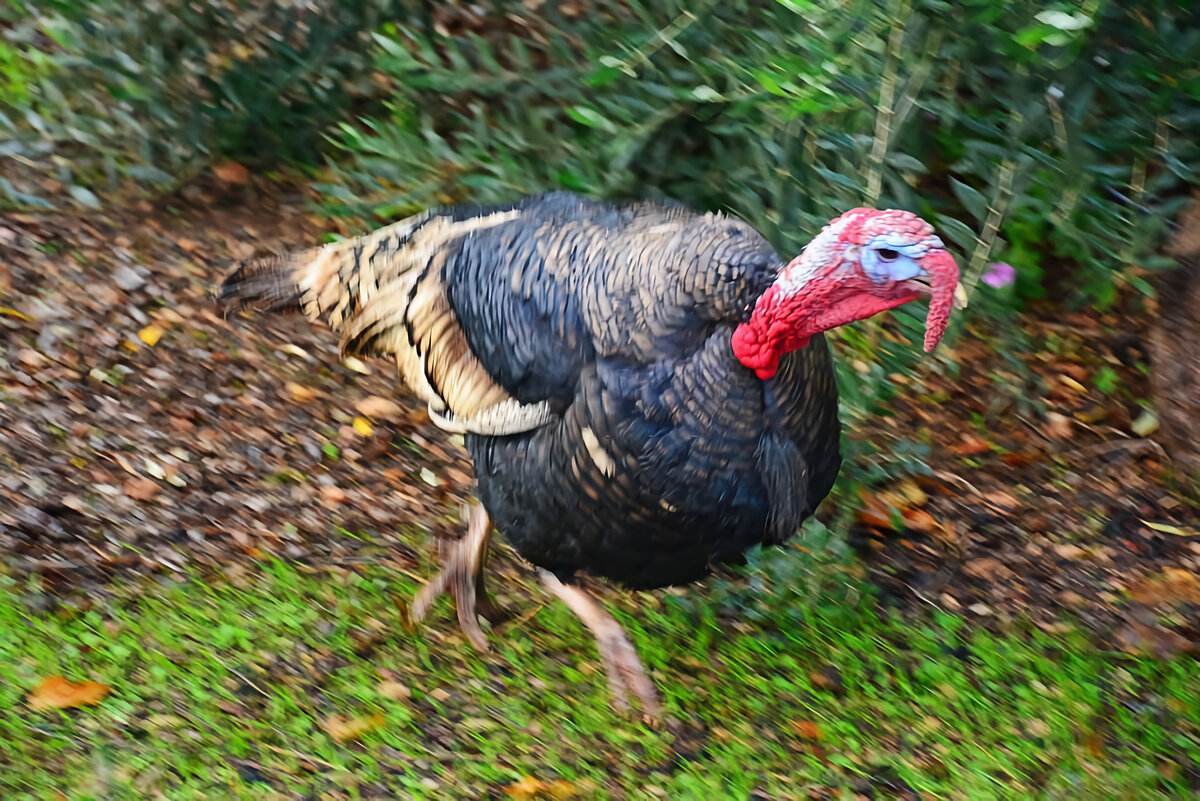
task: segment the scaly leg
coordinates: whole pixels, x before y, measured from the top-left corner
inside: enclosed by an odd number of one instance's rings
[[[593,633],[607,672],[610,690],[616,705],[622,709],[629,709],[628,693],[632,692],[641,703],[645,717],[657,719],[661,709],[654,686],[646,673],[634,648],[617,620],[581,588],[563,583],[551,572],[539,569],[542,584],[568,605],[568,606]]]
[[[482,570],[485,564],[492,531],[490,518],[481,504],[474,504],[470,511],[467,533],[449,546],[441,572],[417,593],[411,608],[410,617],[413,623],[420,623],[428,613],[436,599],[442,594],[449,593],[455,600],[460,629],[476,649],[482,652],[488,650],[487,640],[478,622],[478,614],[491,619],[499,616],[499,612],[485,592]]]

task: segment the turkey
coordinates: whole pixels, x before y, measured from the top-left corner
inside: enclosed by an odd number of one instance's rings
[[[481,580],[493,525],[595,634],[616,703],[625,706],[631,691],[650,717],[658,712],[656,693],[620,626],[576,581],[578,574],[599,576],[639,590],[688,583],[706,575],[714,565],[735,562],[753,545],[784,543],[830,490],[840,466],[837,388],[824,331],[928,295],[925,350],[936,346],[961,295],[956,264],[928,223],[906,211],[854,209],[833,220],[795,259],[785,263],[758,232],[737,217],[695,211],[671,202],[606,203],[557,192],[494,207],[462,206],[422,213],[353,240],[241,264],[223,281],[218,298],[225,310],[298,311],[338,332],[343,353],[393,358],[404,383],[426,403],[432,420],[446,431],[462,433],[474,463],[479,503],[471,508],[467,533],[450,548],[440,574],[418,592],[411,614],[419,622],[440,594],[453,596],[463,634],[481,651],[488,646],[477,616],[490,607]]]

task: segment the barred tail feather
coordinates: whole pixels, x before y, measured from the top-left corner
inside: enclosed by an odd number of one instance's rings
[[[302,291],[295,278],[297,254],[287,254],[243,261],[224,278],[217,295],[217,301],[226,313],[243,310],[270,312],[302,312],[300,302]]]
[[[243,262],[223,280],[217,299],[225,310],[294,311],[326,324],[339,335],[344,355],[394,357],[400,377],[428,405],[436,423],[451,430],[505,436],[541,426],[554,419],[548,403],[520,404],[498,384],[471,350],[446,293],[443,272],[453,241],[472,232],[514,220],[519,212],[514,210],[456,220],[427,214],[404,220],[359,238],[337,242],[317,248]]]
[[[404,271],[404,265],[395,258],[411,237],[428,219],[429,215],[421,215],[395,223],[364,236],[298,252],[244,261],[223,280],[217,300],[227,310],[249,310],[276,312],[299,312],[316,321],[323,322],[338,333],[380,287]]]

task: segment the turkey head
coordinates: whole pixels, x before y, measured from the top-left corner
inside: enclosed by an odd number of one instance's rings
[[[773,378],[782,355],[805,346],[814,334],[879,313],[927,295],[930,299],[924,343],[925,352],[932,351],[944,334],[953,306],[965,304],[965,294],[958,283],[959,269],[930,224],[908,211],[859,208],[844,213],[826,226],[793,261],[783,268],[775,282],[759,297],[749,321],[739,325],[731,341],[737,359],[763,379]]]

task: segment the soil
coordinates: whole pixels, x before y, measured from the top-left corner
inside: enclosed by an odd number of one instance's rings
[[[241,187],[233,193],[212,189],[104,215],[10,214],[0,218],[0,464],[0,558],[9,572],[32,578],[60,594],[99,592],[116,576],[225,571],[268,557],[318,564],[381,563],[416,576],[428,573],[428,537],[457,536],[460,503],[471,493],[471,465],[460,445],[431,425],[422,406],[397,390],[389,364],[342,362],[332,336],[299,318],[259,318],[240,330],[216,311],[211,292],[231,260],[310,245],[341,223],[308,214],[304,192],[272,195]],[[1181,485],[1146,416],[1148,317],[1124,309],[1100,316],[1044,306],[1014,321],[1031,346],[1018,354],[986,330],[968,332],[952,346],[960,374],[895,378],[911,386],[851,436],[886,452],[911,441],[929,441],[928,473],[913,480],[882,480],[867,493],[851,534],[868,578],[899,607],[934,605],[995,626],[1025,619],[1050,630],[1072,615],[1116,647],[1163,654],[1200,647],[1200,520],[1194,490]],[[511,554],[500,561],[519,571]]]

